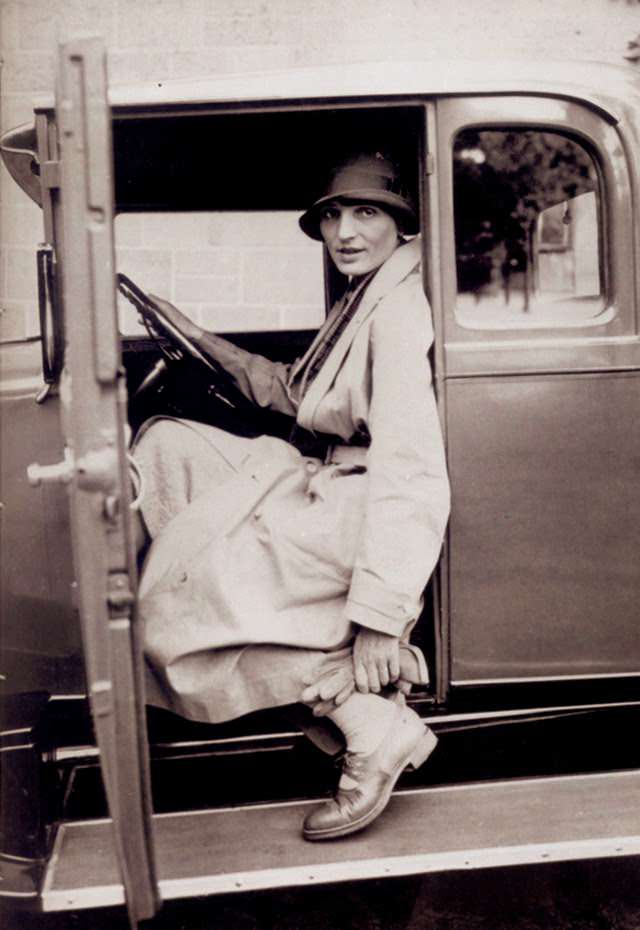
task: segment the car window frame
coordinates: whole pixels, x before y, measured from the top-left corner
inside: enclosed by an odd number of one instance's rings
[[[584,354],[578,349],[588,344],[592,357],[588,365],[597,368],[625,365],[625,342],[636,337],[635,308],[635,257],[633,251],[633,224],[630,167],[615,123],[588,106],[560,98],[511,94],[507,95],[444,98],[437,101],[438,130],[439,191],[441,223],[441,245],[445,258],[441,264],[443,296],[443,338],[447,348],[445,366],[447,376],[482,371],[489,373],[523,370],[572,370],[584,364]],[[599,316],[600,323],[568,328],[544,327],[525,329],[472,329],[462,326],[456,317],[457,283],[455,264],[455,234],[453,216],[453,146],[456,135],[463,129],[502,129],[509,127],[564,133],[585,147],[594,160],[599,177],[601,229],[601,287],[605,305]]]

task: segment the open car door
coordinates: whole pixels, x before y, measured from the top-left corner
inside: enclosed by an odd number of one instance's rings
[[[136,566],[133,539],[124,429],[126,392],[121,364],[117,323],[114,270],[111,118],[106,95],[105,55],[101,42],[90,38],[61,46],[56,102],[60,155],[60,192],[64,246],[63,297],[66,326],[66,360],[60,388],[66,451],[63,464],[39,470],[41,479],[69,481],[75,578],[82,631],[88,691],[112,825],[116,856],[132,925],[153,915],[159,906],[154,866],[141,652],[135,613]]]

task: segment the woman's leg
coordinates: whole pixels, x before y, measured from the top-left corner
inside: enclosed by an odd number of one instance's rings
[[[149,702],[173,710],[171,703],[174,694],[179,705],[179,713],[192,719],[215,723],[233,719],[257,710],[298,703],[306,682],[323,676],[340,667],[351,663],[351,646],[332,652],[268,644],[251,644],[243,646],[198,651],[181,656],[174,662],[155,662],[153,655],[148,655],[147,660],[154,674],[149,690]]]
[[[142,477],[143,495],[140,505],[140,514],[152,539],[180,512],[200,494],[229,480],[247,457],[253,440],[231,434],[217,428],[182,420],[160,417],[143,425],[132,449],[133,457]]]

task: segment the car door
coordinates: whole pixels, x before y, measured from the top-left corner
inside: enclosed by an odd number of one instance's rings
[[[117,331],[114,274],[111,120],[106,98],[105,54],[98,40],[79,40],[61,47],[55,112],[58,132],[60,196],[57,251],[62,269],[66,338],[65,365],[60,384],[65,456],[57,471],[60,481],[69,482],[74,568],[86,668],[87,686],[123,885],[132,923],[152,916],[158,904],[154,867],[141,653],[135,610],[136,566],[129,506],[130,500],[125,441],[125,390]]]
[[[640,347],[635,306],[634,220],[630,166],[615,118],[585,105],[555,97],[499,96],[438,101],[438,146],[443,247],[444,383],[449,463],[454,499],[448,545],[451,685],[461,687],[598,680],[601,684],[640,674],[640,642],[637,635],[637,607],[640,588],[637,554],[640,543],[640,500],[637,468],[640,446],[637,413],[640,400]]]

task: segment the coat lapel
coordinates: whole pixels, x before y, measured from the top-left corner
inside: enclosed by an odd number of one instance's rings
[[[313,419],[316,408],[329,389],[358,331],[380,300],[413,271],[420,262],[421,254],[421,243],[419,236],[396,250],[380,269],[369,285],[355,314],[334,346],[301,402],[298,413],[298,423],[309,429],[313,429]],[[308,352],[302,360],[302,364],[311,357]],[[302,365],[295,368],[300,371]]]

